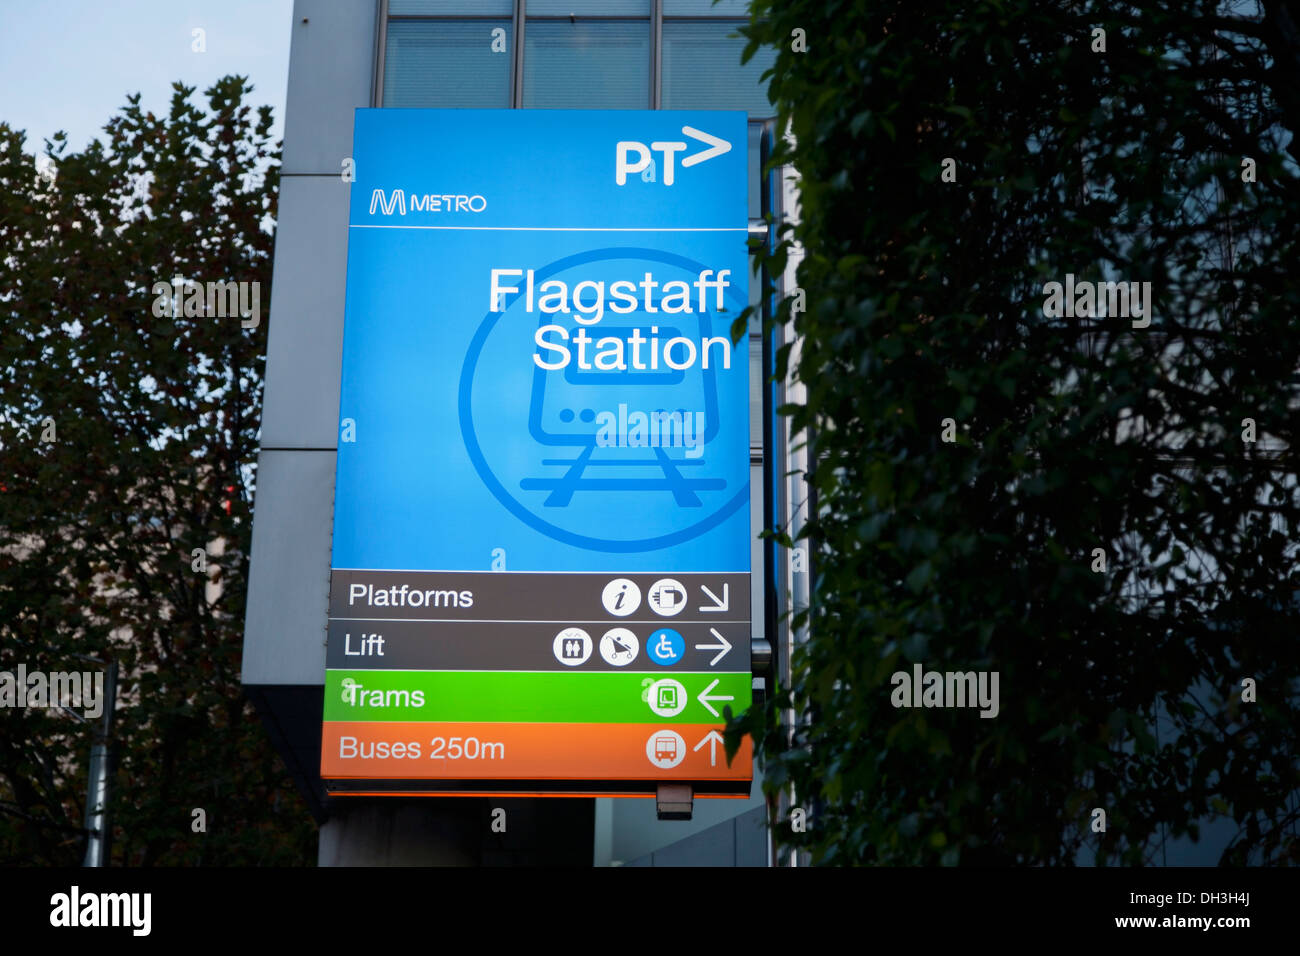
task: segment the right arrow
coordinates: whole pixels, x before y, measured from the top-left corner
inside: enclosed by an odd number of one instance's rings
[[[689,126],[682,126],[682,133],[706,144],[709,148],[683,158],[680,163],[684,167],[690,167],[730,151],[732,147],[731,143],[725,140]]]
[[[710,661],[710,666],[714,666],[732,649],[732,645],[716,629],[711,627],[710,632],[720,643],[716,644],[694,645],[695,649],[700,650],[717,650],[721,651]]]
[[[699,751],[705,743],[710,743],[710,766],[716,766],[716,748],[718,743],[724,743],[724,740],[717,730],[712,730],[694,746],[693,751]]]
[[[705,585],[701,585],[701,589],[706,596],[714,602],[714,606],[709,607],[703,606],[698,609],[702,612],[724,612],[728,610],[729,606],[729,585],[724,582],[721,599]]]

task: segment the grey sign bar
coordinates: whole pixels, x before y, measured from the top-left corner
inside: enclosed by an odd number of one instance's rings
[[[332,621],[328,630],[327,667],[331,669],[582,671],[630,671],[669,676],[671,671],[750,672],[750,626],[746,623],[653,622],[643,625],[617,621],[549,623],[517,622],[439,622],[390,620],[386,621]],[[660,664],[646,643],[666,629],[676,632],[685,644],[672,664]],[[564,662],[565,640],[559,636],[575,626],[589,637],[584,661],[574,664]]]
[[[658,574],[414,571],[381,571],[334,569],[331,576],[330,621],[422,620],[443,622],[478,621],[526,621],[578,625],[601,622],[644,629],[651,625],[742,623],[749,627],[749,573],[682,573]]]

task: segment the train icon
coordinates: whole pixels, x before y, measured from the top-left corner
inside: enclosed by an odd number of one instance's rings
[[[749,303],[742,270],[717,269],[718,251],[706,255],[707,263],[652,247],[610,247],[581,252],[534,269],[526,262],[512,263],[494,279],[504,294],[485,316],[467,352],[460,379],[459,420],[468,459],[490,493],[517,519],[557,541],[586,550],[630,553],[686,545],[742,513],[749,497],[749,348],[731,343],[730,325]],[[551,289],[572,289],[567,300]]]
[[[679,507],[702,507],[698,491],[726,489],[728,482],[718,477],[692,477],[688,471],[706,464],[708,445],[719,433],[717,368],[606,371],[582,370],[572,363],[560,371],[535,368],[529,422],[530,436],[541,446],[571,449],[568,456],[545,457],[540,464],[546,469],[563,469],[558,473],[525,478],[519,483],[524,490],[549,490],[542,507],[567,507],[578,492],[636,491],[669,493]],[[660,336],[680,336],[679,327],[654,325],[654,317],[640,312],[629,317],[635,324],[600,328],[601,338],[629,339],[635,334],[656,330]],[[707,337],[713,334],[709,314],[698,315],[699,335]],[[638,413],[643,416],[641,436],[636,434]],[[602,429],[614,439],[602,443]]]
[[[669,494],[678,507],[703,507],[699,492],[726,490],[729,481],[716,475],[695,478],[690,472],[708,464],[708,445],[719,435],[719,366],[725,372],[733,364],[728,335],[730,320],[745,303],[732,300],[722,309],[704,307],[687,313],[666,309],[667,297],[646,295],[639,311],[604,317],[598,324],[582,330],[595,345],[594,353],[618,354],[620,361],[566,361],[561,368],[545,368],[539,361],[534,369],[528,422],[530,437],[543,447],[568,450],[567,456],[544,457],[540,464],[547,473],[521,479],[522,490],[548,490],[542,508],[568,508],[576,494],[627,491]],[[554,328],[554,315],[542,315],[538,321],[539,337],[545,328]],[[696,360],[682,369],[680,361],[688,345]],[[683,343],[676,353],[662,343]],[[680,269],[678,257],[667,257]]]

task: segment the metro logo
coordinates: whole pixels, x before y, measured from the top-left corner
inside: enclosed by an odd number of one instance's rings
[[[385,215],[392,215],[395,209],[402,215],[406,215],[406,207],[404,193],[400,190],[395,190],[385,199],[384,189],[375,189],[372,193],[369,209],[369,214],[374,215],[377,207],[381,208]]]
[[[648,145],[635,141],[619,141],[616,146],[616,158],[615,181],[618,186],[626,185],[627,174],[644,171],[651,164],[651,150],[661,152],[664,157],[664,185],[671,186],[675,182],[674,155],[688,148],[688,143],[681,141],[655,141]],[[708,148],[681,159],[682,168],[688,168],[730,151],[732,143],[690,126],[682,126],[682,133],[706,144]],[[629,154],[634,151],[640,156],[633,164],[628,162]]]
[[[426,194],[422,195],[412,192],[408,195],[399,190],[395,190],[390,194],[386,194],[384,189],[373,189],[368,213],[373,216],[378,208],[386,216],[396,213],[406,216],[408,200],[411,212],[442,212],[465,211],[477,213],[483,212],[486,207],[486,200],[482,195],[446,194]],[[478,207],[473,206],[475,201],[479,203]]]

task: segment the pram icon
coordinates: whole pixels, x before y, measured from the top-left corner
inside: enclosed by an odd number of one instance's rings
[[[535,367],[529,415],[529,433],[540,445],[576,449],[572,457],[543,458],[543,468],[563,468],[562,473],[521,479],[523,490],[548,490],[543,507],[567,507],[578,491],[669,491],[679,507],[699,507],[703,504],[697,492],[724,490],[728,483],[722,477],[690,477],[683,471],[707,464],[707,457],[689,457],[682,432],[707,456],[706,446],[719,432],[717,368],[699,361],[685,370],[669,368],[660,360],[658,368],[634,369],[629,359],[625,370],[582,369],[575,361],[556,371]],[[661,344],[679,336],[702,343],[713,335],[713,317],[709,311],[684,314],[639,312],[617,317],[621,324],[612,323],[609,316],[589,332],[595,340],[620,339],[625,357],[633,354],[629,341],[637,329],[644,340],[655,339]],[[603,447],[597,440],[601,412],[626,416],[626,409],[640,410],[675,439],[627,447]],[[726,334],[728,322],[717,322]],[[544,325],[553,320],[548,315],[539,324]]]

